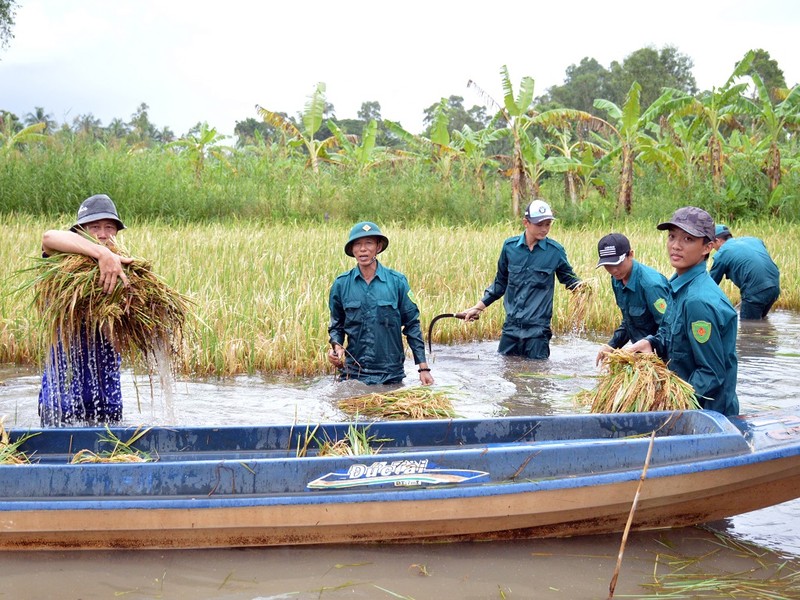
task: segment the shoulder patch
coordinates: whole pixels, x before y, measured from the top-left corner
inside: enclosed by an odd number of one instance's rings
[[[665,299],[663,298],[658,298],[653,304],[654,308],[661,314],[665,313],[667,307],[667,303]]]
[[[415,304],[416,304],[416,300],[413,292],[410,288],[407,293],[407,297]]]
[[[702,343],[707,342],[710,337],[712,328],[711,323],[704,321],[696,321],[692,323],[692,332],[694,337],[697,342]]]

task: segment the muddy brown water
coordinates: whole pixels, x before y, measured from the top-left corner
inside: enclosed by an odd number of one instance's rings
[[[382,545],[173,551],[43,552],[0,552],[0,597],[19,599],[31,598],[306,599],[368,598],[461,599],[556,598],[568,600],[606,598],[620,547],[620,534],[552,540],[517,540],[490,543]],[[652,584],[684,564],[702,580],[716,574],[725,577],[770,577],[773,565],[788,560],[782,574],[800,571],[800,499],[699,527],[630,534],[614,597],[640,598],[653,592]],[[601,339],[578,334],[554,338],[549,361],[528,361],[498,356],[495,340],[450,346],[434,344],[430,361],[437,384],[452,391],[457,414],[464,417],[562,414],[584,410],[571,399],[578,390],[594,386],[594,357]],[[228,380],[180,381],[168,386],[128,372],[124,373],[125,424],[192,425],[318,422],[342,419],[336,400],[373,389],[354,382],[334,383],[332,376],[303,381],[249,376]],[[798,405],[800,386],[800,314],[779,310],[763,322],[740,324],[738,394],[743,413]],[[36,403],[40,375],[34,370],[0,366],[0,414],[8,428],[37,426]],[[417,374],[409,363],[406,385],[414,385]]]

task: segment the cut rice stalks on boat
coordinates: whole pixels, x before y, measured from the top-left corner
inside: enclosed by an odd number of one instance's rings
[[[61,345],[67,357],[73,356],[72,348],[80,345],[82,337],[91,340],[100,332],[132,366],[142,361],[150,372],[154,360],[168,359],[174,373],[183,363],[183,334],[193,301],[172,289],[154,272],[149,262],[138,258],[123,268],[130,284],[124,287],[120,280],[111,294],[104,293],[99,281],[99,267],[96,260],[81,254],[59,253],[48,257],[36,258],[36,264],[20,273],[33,272],[33,279],[21,287],[20,291],[31,288],[35,291],[33,301],[41,316],[45,348]],[[111,244],[108,248],[121,256],[130,257],[130,253],[120,246]]]
[[[112,449],[96,452],[86,449],[76,452],[70,462],[72,464],[97,463],[119,463],[142,462],[152,462],[156,460],[148,453],[135,448],[133,444],[149,431],[150,427],[143,429],[138,427],[127,441],[123,441],[106,426],[106,433],[99,436],[99,442],[112,445]]]
[[[417,386],[380,393],[371,393],[341,400],[338,404],[339,409],[351,416],[359,415],[371,418],[388,419],[443,419],[456,417],[450,396],[443,390],[434,390],[428,387]]]
[[[5,417],[0,417],[0,465],[9,465],[30,464],[30,458],[24,453],[18,449],[26,440],[39,434],[37,433],[20,436],[13,444],[10,440],[10,436],[4,425],[4,421]]]
[[[592,413],[610,413],[687,410],[700,408],[691,385],[672,372],[656,354],[631,353],[623,350],[615,350],[607,355],[603,363],[603,371],[594,389],[581,391],[575,396],[579,403],[590,405]]]

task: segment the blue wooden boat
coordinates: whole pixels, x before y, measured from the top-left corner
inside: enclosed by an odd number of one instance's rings
[[[11,431],[11,441],[30,435],[19,448],[30,456],[32,464],[0,466],[0,549],[192,548],[336,543],[486,540],[605,533],[624,530],[650,449],[650,458],[633,519],[633,529],[686,526],[754,510],[800,497],[800,409],[730,418],[708,411],[357,423],[380,451],[368,456],[317,456],[315,440],[342,440],[354,424],[276,425],[237,427],[157,427],[149,429],[133,445],[156,460],[142,463],[69,464],[72,457],[84,448],[97,453],[110,449],[105,428],[81,428]],[[130,438],[135,429],[110,429],[121,441]]]

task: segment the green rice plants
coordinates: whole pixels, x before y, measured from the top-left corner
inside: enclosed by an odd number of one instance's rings
[[[71,460],[71,464],[95,463],[115,463],[148,462],[154,461],[151,455],[134,447],[133,444],[148,432],[151,428],[137,428],[127,441],[121,440],[106,426],[106,433],[99,435],[99,442],[113,445],[111,450],[106,450],[96,453],[87,449],[80,450],[74,454]]]

